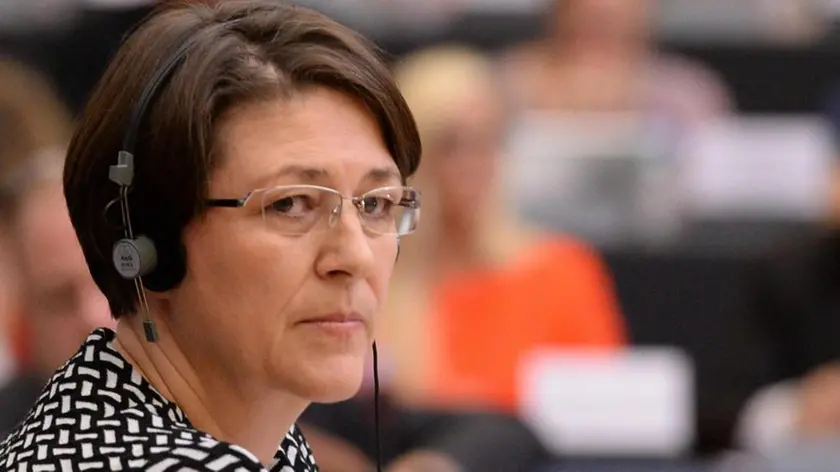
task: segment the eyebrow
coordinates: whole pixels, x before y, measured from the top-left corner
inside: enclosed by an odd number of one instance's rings
[[[282,167],[276,172],[268,176],[263,181],[276,179],[291,176],[297,177],[307,182],[322,180],[328,177],[328,172],[324,169],[299,165],[289,165]]]
[[[379,184],[391,183],[396,180],[397,182],[402,183],[403,179],[401,173],[397,170],[391,167],[384,167],[380,168],[376,168],[369,171],[363,179],[369,181]]]
[[[277,171],[259,180],[261,184],[265,184],[270,181],[285,177],[294,176],[300,179],[305,183],[318,182],[322,182],[329,178],[330,174],[326,169],[314,167],[293,164],[282,167]],[[402,176],[398,170],[393,167],[388,166],[386,167],[379,167],[372,169],[365,174],[363,180],[372,182],[378,184],[383,183],[391,183],[395,181],[402,183]]]

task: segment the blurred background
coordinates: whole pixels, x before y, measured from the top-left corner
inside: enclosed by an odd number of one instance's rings
[[[391,471],[445,470],[413,466],[412,453],[434,451],[452,471],[840,471],[840,262],[840,4],[830,0],[312,0],[295,2],[320,9],[371,37],[383,50],[416,117],[424,145],[423,164],[413,183],[424,193],[422,229],[405,240],[378,337],[382,351],[386,458]],[[158,3],[152,0],[0,0],[0,432],[11,429],[36,399],[47,375],[72,354],[91,328],[111,324],[103,298],[89,278],[61,199],[61,164],[74,119],[122,37]],[[371,471],[373,429],[369,387],[356,398],[338,405],[315,405],[303,418],[324,472]]]

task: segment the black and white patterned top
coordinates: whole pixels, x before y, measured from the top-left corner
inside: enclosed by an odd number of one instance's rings
[[[256,457],[239,446],[219,441],[193,427],[178,406],[167,400],[152,386],[113,348],[114,332],[106,329],[98,329],[89,336],[76,355],[52,376],[29,415],[0,445],[0,470],[42,472],[97,471],[102,470],[189,471],[262,472],[266,470]],[[275,456],[271,472],[318,472],[309,446],[297,426],[293,426],[286,435]]]

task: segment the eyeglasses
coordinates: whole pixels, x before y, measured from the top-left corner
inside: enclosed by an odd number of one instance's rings
[[[213,207],[241,208],[252,202],[259,202],[265,224],[282,234],[291,235],[302,235],[314,230],[324,230],[333,226],[341,217],[344,200],[349,200],[358,211],[361,224],[366,231],[379,235],[407,235],[414,231],[419,223],[420,213],[420,192],[412,187],[398,186],[376,188],[356,197],[346,197],[334,189],[311,185],[290,185],[255,190],[238,199],[207,199],[206,204]]]

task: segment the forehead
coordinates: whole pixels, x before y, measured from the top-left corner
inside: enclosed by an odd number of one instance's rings
[[[221,156],[221,163],[211,179],[211,191],[226,192],[246,192],[266,185],[303,183],[288,180],[299,176],[290,174],[279,181],[274,176],[291,167],[320,169],[328,182],[321,182],[332,186],[355,188],[372,170],[389,169],[398,175],[397,167],[384,142],[380,128],[363,104],[341,93],[325,88],[312,88],[290,97],[236,107],[223,117],[218,128],[217,148]]]

